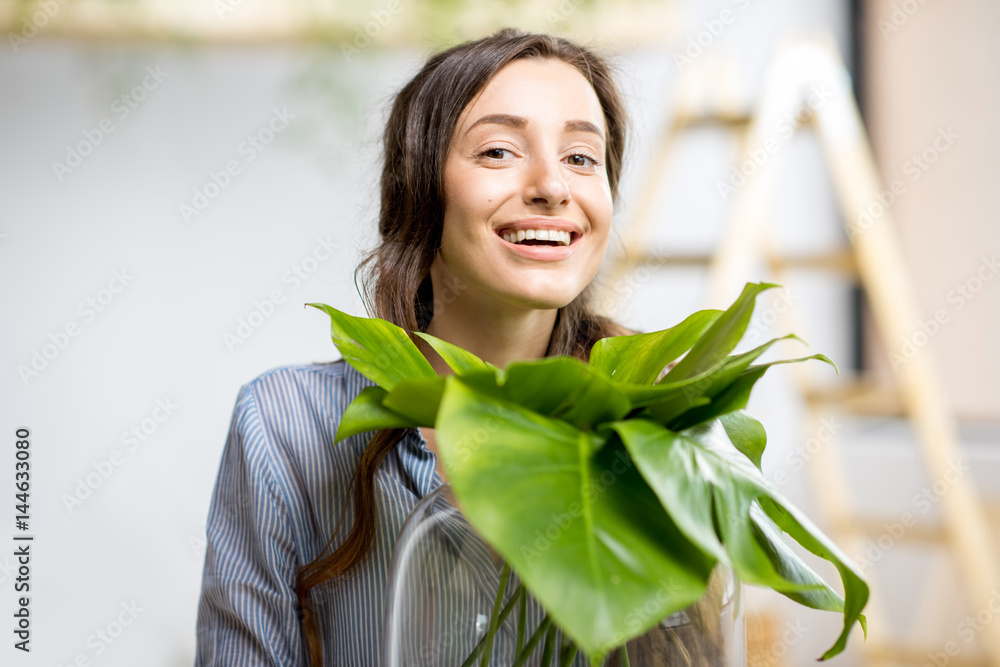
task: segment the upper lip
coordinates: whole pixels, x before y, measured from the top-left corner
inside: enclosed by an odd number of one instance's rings
[[[577,224],[561,218],[537,218],[526,218],[505,223],[495,228],[495,233],[500,234],[504,231],[514,231],[530,229],[539,229],[563,231],[570,232],[572,240],[581,237],[583,234],[581,227]]]

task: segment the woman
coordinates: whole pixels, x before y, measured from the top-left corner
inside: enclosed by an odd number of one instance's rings
[[[366,292],[370,313],[410,330],[423,330],[458,345],[501,367],[512,361],[566,353],[585,359],[595,341],[626,331],[587,309],[587,290],[605,254],[622,162],[626,113],[606,62],[591,52],[562,39],[508,29],[433,56],[396,97],[385,131],[379,229],[382,242],[358,269],[367,269]],[[241,388],[212,501],[207,528],[208,545],[198,619],[197,665],[379,665],[383,592],[395,537],[414,504],[445,481],[432,430],[400,429],[356,436],[334,445],[337,422],[346,405],[370,382],[343,362],[276,368]],[[441,358],[417,340],[439,374],[449,372]]]

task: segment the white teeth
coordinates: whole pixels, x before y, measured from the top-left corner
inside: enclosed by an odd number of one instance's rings
[[[536,229],[524,229],[503,233],[502,237],[506,242],[517,243],[527,240],[533,240],[550,241],[555,242],[561,245],[570,245],[572,241],[572,236],[571,232],[558,230]]]

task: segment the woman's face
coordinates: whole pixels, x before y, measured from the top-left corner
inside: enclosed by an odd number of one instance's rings
[[[606,250],[612,214],[612,200],[605,165],[606,124],[596,92],[577,69],[561,60],[523,59],[507,64],[463,111],[457,123],[444,168],[444,214],[441,249],[437,258],[462,288],[518,306],[540,309],[556,309],[570,303],[596,275]]]

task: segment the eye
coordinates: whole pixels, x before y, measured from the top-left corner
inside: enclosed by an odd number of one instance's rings
[[[489,161],[496,162],[504,161],[504,154],[508,154],[513,155],[512,151],[503,147],[495,146],[485,148],[485,149],[476,154],[477,157],[484,158]]]
[[[585,153],[576,153],[569,156],[567,159],[572,166],[595,168],[602,165],[602,163],[598,161],[596,157]]]

